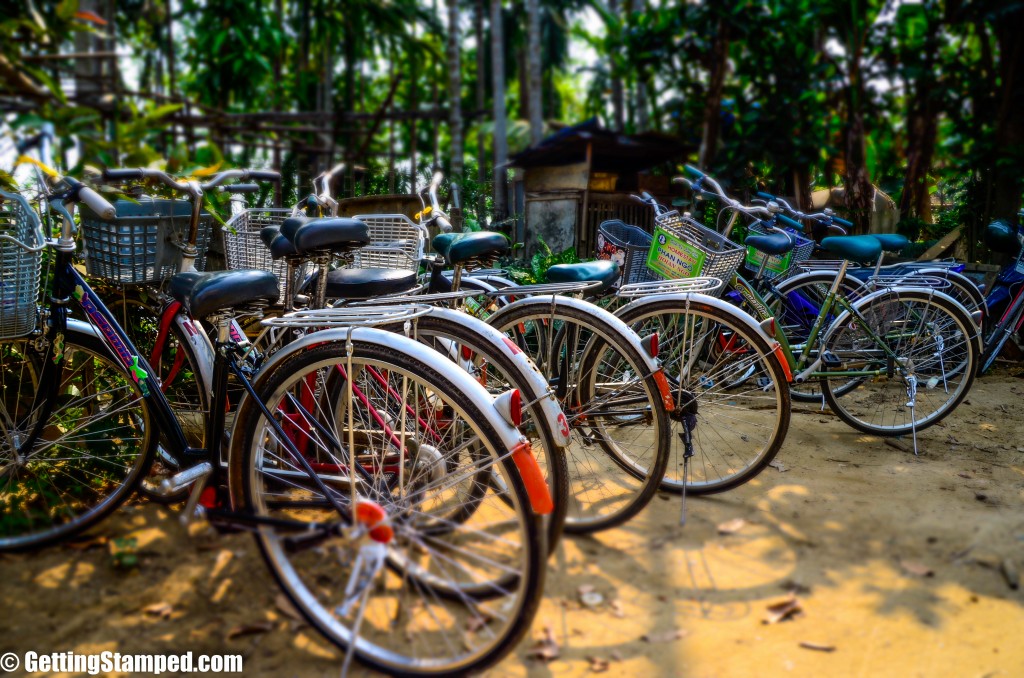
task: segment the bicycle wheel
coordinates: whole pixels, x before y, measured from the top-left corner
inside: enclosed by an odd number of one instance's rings
[[[662,489],[699,494],[723,492],[751,480],[773,460],[785,440],[791,416],[790,394],[783,362],[756,330],[753,321],[742,322],[737,316],[713,304],[692,298],[663,297],[625,306],[618,315],[640,335],[658,334],[659,356],[672,389],[676,409],[671,413],[672,425],[670,463],[662,483]],[[684,462],[690,453],[689,462],[684,476]]]
[[[811,271],[782,281],[772,291],[769,302],[777,320],[781,325],[795,355],[799,355],[806,345],[810,331],[816,320],[838,271]],[[799,384],[793,383],[789,386],[793,400],[822,403],[822,393],[818,380],[809,380]],[[840,283],[839,294],[846,299],[852,301],[869,294],[869,288],[852,275],[847,274]],[[821,331],[827,329],[843,309],[836,305],[826,318]],[[835,384],[835,390],[840,395],[856,386],[856,380],[851,380],[847,385]],[[817,358],[819,346],[811,346],[810,362]]]
[[[395,538],[387,545],[386,564],[367,575],[357,560],[365,540],[353,543],[341,529],[311,540],[290,539],[303,530],[345,522],[288,451],[251,399],[241,406],[231,458],[231,487],[235,505],[263,519],[255,536],[267,564],[298,610],[330,641],[345,649],[354,643],[355,655],[374,668],[396,675],[442,675],[480,672],[510,652],[528,629],[542,594],[545,555],[542,522],[533,514],[524,485],[498,434],[491,428],[470,395],[457,390],[446,377],[402,351],[355,340],[352,360],[353,426],[349,429],[345,346],[330,342],[295,354],[259,378],[258,390],[270,411],[285,423],[287,434],[337,501],[351,507],[348,443],[350,432],[355,442],[357,494],[380,504],[389,515]],[[502,499],[489,489],[491,474],[499,474],[508,496]]]
[[[149,362],[160,382],[166,399],[174,412],[189,445],[197,450],[205,447],[205,430],[209,409],[209,396],[197,362],[197,358],[180,326],[174,321],[168,326],[160,354],[154,355],[157,339],[160,333],[160,313],[148,300],[123,289],[110,292],[108,308],[134,345]],[[162,439],[158,445],[154,461],[149,471],[139,484],[138,491],[148,499],[161,503],[177,503],[185,500],[189,494],[187,489],[167,496],[158,489],[162,480],[180,470],[179,460],[168,451],[169,446]],[[197,331],[203,331],[197,321],[194,325]]]
[[[548,380],[559,399],[571,430],[571,443],[565,451],[568,472],[569,494],[565,530],[571,533],[589,533],[622,524],[645,507],[655,493],[668,461],[670,421],[655,378],[638,349],[613,323],[601,318],[608,313],[594,307],[569,305],[564,298],[547,298],[517,301],[490,317],[488,322],[514,340],[520,348],[527,353]]]
[[[68,330],[56,356],[52,345],[40,353],[29,340],[10,340],[0,343],[0,534],[0,551],[29,549],[55,542],[90,527],[118,507],[133,492],[137,479],[146,471],[156,439],[151,429],[148,409],[138,388],[98,338]],[[50,403],[33,412],[33,404],[37,391],[45,392],[53,385],[40,383],[44,364],[60,361],[59,382]],[[51,409],[42,431],[30,449],[23,449],[46,409]]]
[[[416,325],[416,339],[450,358],[463,369],[471,373],[491,394],[496,396],[512,388],[520,389],[523,404],[523,420],[518,429],[530,439],[533,450],[546,479],[555,509],[546,519],[548,552],[552,551],[560,538],[566,517],[569,488],[566,455],[555,443],[551,425],[538,403],[547,394],[536,390],[530,380],[517,378],[519,369],[503,352],[492,347],[489,339],[471,327],[475,319],[467,316],[464,323],[455,325],[446,319],[429,314],[418,319]],[[492,479],[500,496],[507,498],[498,475]]]
[[[992,366],[1008,340],[1016,329],[1024,308],[1024,293],[1018,293],[1007,310],[985,338],[983,351],[979,360],[979,376],[988,371]]]
[[[974,380],[977,362],[976,326],[960,304],[945,295],[924,290],[897,288],[873,294],[854,305],[864,322],[846,316],[839,318],[822,341],[822,348],[834,354],[843,366],[839,369],[875,371],[879,374],[860,378],[855,388],[842,397],[833,390],[833,378],[820,380],[826,401],[841,419],[857,430],[883,436],[899,436],[924,429],[948,415],[966,396]],[[837,381],[845,385],[850,377],[836,377]]]

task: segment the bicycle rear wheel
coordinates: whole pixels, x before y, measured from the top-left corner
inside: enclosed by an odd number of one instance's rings
[[[104,343],[92,336],[68,330],[58,346],[49,346],[40,353],[31,341],[22,339],[0,342],[0,551],[31,549],[55,542],[88,528],[117,508],[131,493],[148,466],[156,438],[151,428],[148,409],[139,389],[120,364],[111,357]],[[61,364],[55,378],[60,380],[47,403],[32,411],[37,392],[48,393],[53,384],[41,383],[44,364]],[[27,441],[48,409],[49,413],[35,442],[26,450]]]
[[[561,298],[543,298],[512,303],[489,318],[487,322],[506,334],[534,361],[558,397],[571,429],[571,443],[565,451],[568,469],[569,495],[565,529],[569,533],[589,533],[621,524],[642,510],[655,494],[668,462],[669,438],[668,415],[655,378],[636,346],[613,325],[599,316],[608,313],[589,305],[578,307]]]
[[[977,362],[977,331],[974,322],[960,304],[947,296],[925,290],[896,288],[870,296],[855,305],[865,322],[839,319],[822,342],[822,348],[836,356],[846,370],[878,370],[879,374],[858,379],[856,387],[844,395],[837,393],[834,384],[848,384],[850,377],[823,378],[821,383],[826,401],[841,419],[857,430],[883,436],[899,436],[922,430],[946,417],[966,396],[974,380]]]
[[[671,386],[676,408],[671,414],[672,426],[670,462],[661,485],[663,489],[698,494],[711,494],[726,491],[747,482],[763,470],[776,456],[787,435],[791,412],[790,393],[782,361],[753,328],[717,306],[699,300],[665,297],[624,307],[618,315],[640,335],[659,334],[659,358]],[[692,455],[684,467],[688,452]]]
[[[287,434],[325,483],[331,496],[351,509],[348,440],[353,435],[357,462],[355,482],[359,495],[380,504],[389,516],[395,537],[387,546],[386,565],[367,575],[358,565],[363,543],[349,540],[347,530],[326,531],[316,539],[302,539],[321,525],[346,525],[350,516],[339,515],[291,455],[251,398],[239,410],[230,462],[231,488],[235,505],[262,520],[255,538],[269,567],[298,610],[331,642],[345,649],[353,645],[359,659],[388,674],[445,675],[479,672],[508,654],[527,631],[542,595],[546,554],[541,520],[533,514],[522,480],[500,438],[468,394],[458,391],[447,378],[400,350],[356,341],[352,358],[353,428],[349,429],[345,345],[326,343],[292,355],[258,380],[257,388],[270,411],[286,425]],[[492,475],[499,474],[506,496],[500,498],[490,488]]]

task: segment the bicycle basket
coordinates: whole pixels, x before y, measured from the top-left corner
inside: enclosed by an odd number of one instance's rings
[[[260,235],[261,229],[268,226],[280,226],[291,214],[291,210],[282,208],[250,208],[237,212],[222,229],[226,270],[255,269],[273,272],[278,277],[282,298],[285,293],[288,265],[284,258],[274,260],[269,249],[264,243]]]
[[[626,224],[618,219],[601,222],[598,228],[597,247],[597,258],[607,260],[612,260],[619,264],[620,276],[614,286],[659,280],[660,278],[648,269],[646,261],[652,240],[652,235],[638,227]]]
[[[28,251],[8,238],[33,248],[41,248],[44,243],[42,229],[37,215],[21,196],[0,191],[0,236],[7,236],[0,239],[0,340],[27,335],[36,328],[38,315],[38,299],[41,265],[41,251]]]
[[[417,271],[424,252],[426,237],[426,231],[403,214],[368,214],[353,217],[367,224],[371,244],[354,252],[352,268],[381,268]]]
[[[672,211],[655,217],[656,231],[647,263],[648,267],[665,279],[684,278],[703,276],[729,280],[743,262],[745,249],[717,232],[698,223],[687,215]]]
[[[119,200],[114,203],[116,217],[111,221],[102,220],[84,204],[80,207],[85,245],[86,270],[88,274],[114,283],[125,284],[161,283],[180,270],[182,249],[187,242],[192,208],[190,201],[165,199],[142,196],[137,201]],[[212,215],[202,212],[198,226],[196,245],[198,254],[194,264],[196,269],[205,270],[206,254],[210,242]]]
[[[794,249],[782,255],[774,255],[768,256],[762,275],[768,278],[773,278],[787,274],[796,265],[809,259],[813,253],[814,247],[814,241],[786,228],[788,234],[797,241]],[[756,272],[760,270],[766,255],[750,245],[746,249],[745,265],[747,269]],[[768,235],[774,231],[758,222],[749,225],[748,232],[752,235]]]

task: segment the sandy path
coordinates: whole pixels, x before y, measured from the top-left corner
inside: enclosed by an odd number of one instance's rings
[[[1004,372],[981,380],[955,415],[921,435],[921,458],[850,430],[833,417],[800,404],[779,460],[786,471],[770,468],[746,487],[712,499],[689,499],[689,525],[679,528],[680,501],[661,495],[631,524],[590,538],[567,539],[550,564],[547,595],[528,642],[491,672],[497,676],[587,675],[607,661],[607,675],[1024,676],[1024,592],[1009,589],[1000,568],[1005,559],[1024,570],[1024,419],[1020,406],[1024,381]],[[30,555],[0,557],[0,650],[242,653],[248,674],[274,676],[337,674],[339,655],[276,603],[279,595],[248,535],[186,537],[168,510],[142,504],[128,507],[92,533],[101,539]],[[106,539],[127,536],[137,539],[140,565],[127,571],[114,567]],[[560,657],[546,664],[525,656],[548,626],[560,646]],[[774,624],[763,623],[769,607],[793,593],[801,610],[794,618]],[[604,600],[592,610],[579,602],[579,586],[592,587]],[[227,639],[233,629],[261,624],[261,632]],[[745,521],[733,534],[719,534],[718,525],[737,519]],[[145,609],[163,603],[163,616]]]

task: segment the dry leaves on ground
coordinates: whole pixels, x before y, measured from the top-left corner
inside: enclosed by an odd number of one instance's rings
[[[767,608],[769,614],[764,618],[763,623],[768,624],[774,624],[793,617],[802,612],[802,607],[797,596],[792,596],[782,601],[771,604]]]
[[[919,562],[906,560],[901,560],[900,564],[905,573],[920,577],[931,577],[934,575],[934,571],[927,566]]]
[[[160,602],[145,607],[141,610],[145,615],[157,617],[164,619],[169,619],[173,612],[173,606],[165,602]]]
[[[717,526],[717,530],[720,535],[729,535],[738,533],[747,525],[746,521],[742,518],[736,518],[722,523]]]
[[[242,624],[234,627],[227,633],[227,640],[242,636],[266,633],[272,631],[274,627],[273,623],[268,621],[247,624]]]
[[[527,651],[526,655],[528,658],[537,659],[544,662],[549,662],[557,659],[560,655],[560,648],[555,638],[552,627],[545,626],[543,632],[543,637],[537,641],[534,647]]]
[[[671,642],[683,638],[690,633],[683,629],[674,629],[670,630],[645,634],[640,640],[650,643],[656,643]]]

